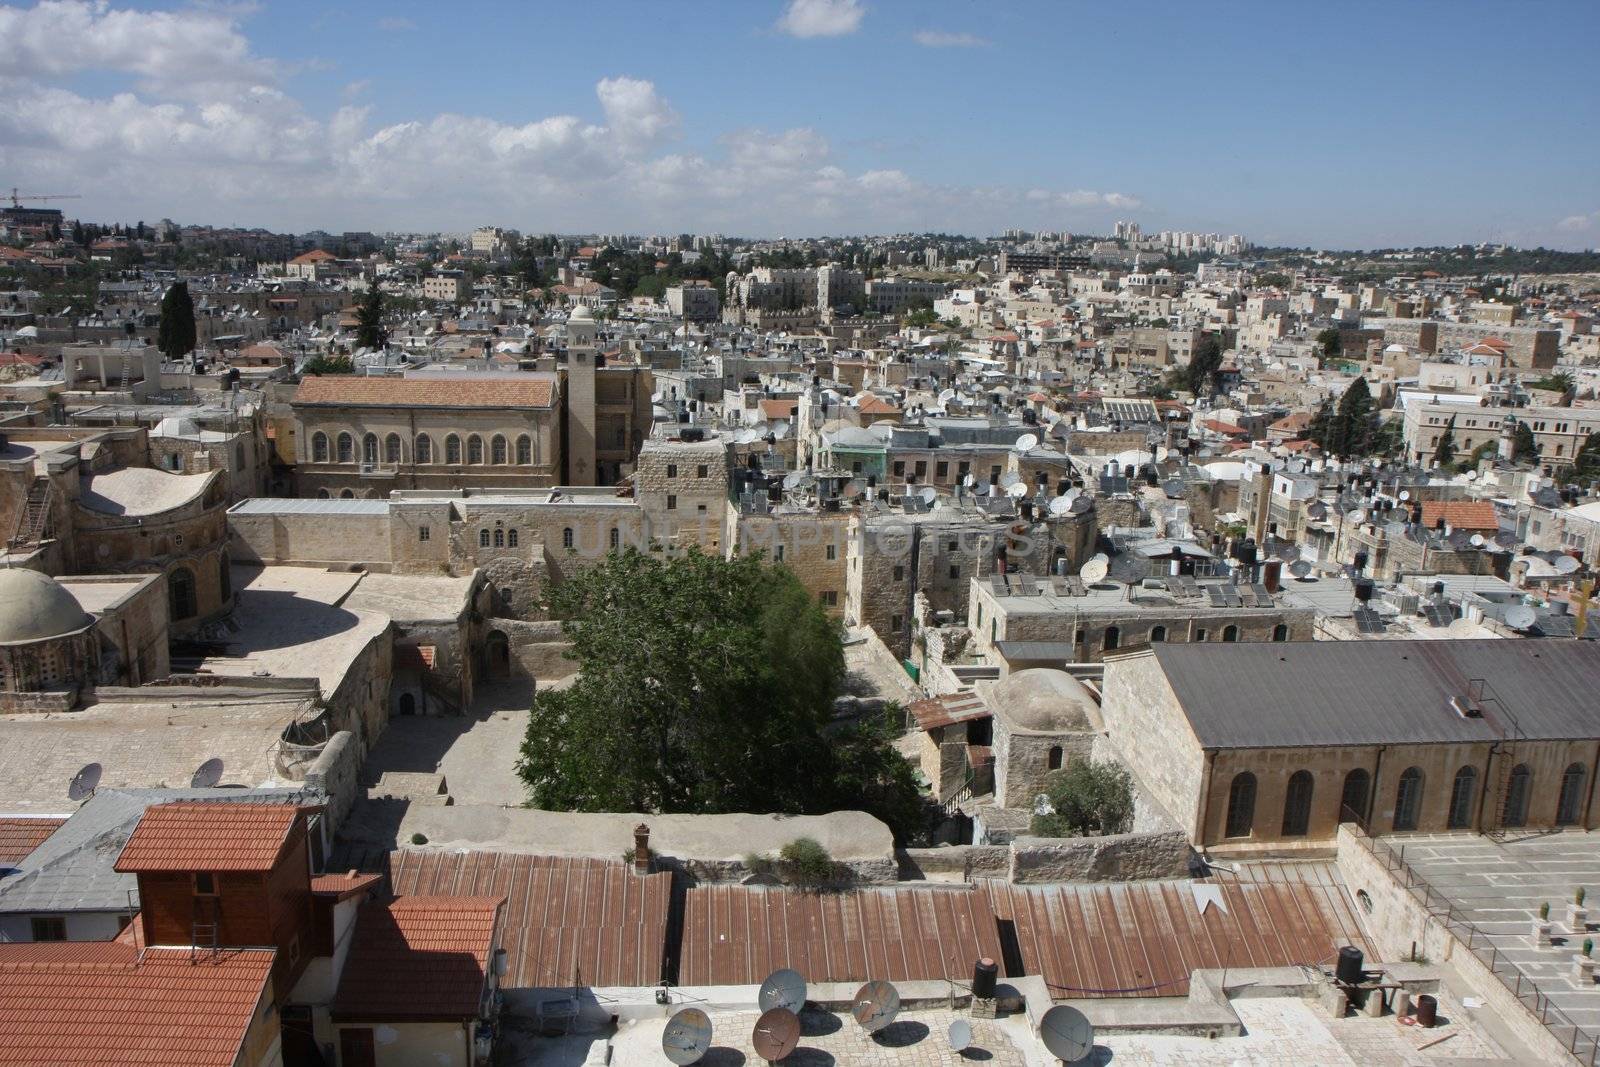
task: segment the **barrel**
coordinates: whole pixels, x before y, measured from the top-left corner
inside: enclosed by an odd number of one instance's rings
[[[993,999],[995,995],[998,970],[996,962],[989,958],[980,958],[975,965],[972,988],[973,997],[979,999]]]
[[[1437,1001],[1433,995],[1421,994],[1416,998],[1416,1011],[1415,1016],[1418,1024],[1426,1028],[1435,1027],[1437,1019]]]
[[[1363,977],[1363,969],[1364,955],[1359,948],[1346,945],[1339,950],[1336,968],[1336,978],[1339,982],[1350,985],[1359,984]]]

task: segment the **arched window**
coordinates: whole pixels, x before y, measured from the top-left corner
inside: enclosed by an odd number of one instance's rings
[[[518,438],[516,446],[516,462],[521,465],[528,465],[532,463],[532,438],[527,435],[523,435]]]
[[[1272,640],[1275,642],[1284,642],[1288,641],[1289,631],[1287,624],[1279,624],[1274,627],[1272,634]]]
[[[318,431],[312,436],[312,462],[323,463],[329,461],[329,440],[325,433]]]
[[[221,598],[224,603],[232,599],[231,574],[231,565],[229,557],[226,552],[218,554],[218,566],[219,588]]]
[[[1223,628],[1222,635],[1222,642],[1237,642],[1239,634],[1239,630],[1237,626],[1231,624]]]
[[[1063,750],[1062,746],[1053,746],[1048,750],[1047,759],[1047,770],[1058,770],[1062,767],[1063,757]]]
[[[1120,638],[1120,628],[1115,626],[1111,626],[1106,628],[1103,635],[1103,651],[1110,651],[1117,648]]]
[[[376,465],[379,461],[379,442],[376,434],[368,433],[363,437],[363,462],[369,465]]]
[[[1256,791],[1256,777],[1248,772],[1241,772],[1234,777],[1230,786],[1225,835],[1230,838],[1247,837],[1252,833]]]
[[[503,529],[498,528],[493,531],[493,539],[494,547],[499,548],[505,547],[505,538]]]
[[[1286,837],[1304,836],[1308,833],[1311,808],[1314,791],[1314,778],[1308,770],[1300,770],[1291,775],[1286,786],[1282,826],[1282,835]]]
[[[432,445],[431,438],[425,434],[421,434],[416,437],[414,445],[414,461],[419,464],[428,464],[433,462]]]
[[[479,533],[479,546],[485,548],[490,547],[490,532],[486,529],[481,529]]]
[[[484,460],[484,450],[482,438],[477,435],[470,435],[467,444],[468,464],[482,464]]]
[[[564,549],[572,549],[574,546],[574,530],[570,527],[565,527],[562,533],[562,545]]]
[[[355,499],[355,493],[350,489],[345,489],[340,492],[340,499]]]
[[[1398,782],[1392,827],[1396,831],[1409,831],[1417,828],[1420,811],[1423,785],[1423,775],[1419,768],[1413,766],[1406,769],[1401,775]]]
[[[1158,643],[1165,642],[1167,638],[1167,628],[1163,625],[1153,626],[1150,632],[1149,639],[1149,643]]]
[[[170,617],[174,620],[183,620],[196,616],[197,610],[194,573],[186,567],[180,566],[173,569],[168,575]]]
[[[458,436],[452,434],[446,437],[446,464],[459,465],[462,460],[461,442]]]
[[[507,531],[507,541],[508,547],[514,548],[518,547],[519,539],[519,533],[517,529],[513,528]]]
[[[611,551],[617,551],[620,546],[620,528],[614,527],[610,530],[609,541],[609,546]]]
[[[1558,800],[1556,822],[1558,826],[1574,825],[1580,822],[1584,788],[1586,781],[1586,766],[1580,763],[1573,763],[1563,773]]]
[[[317,497],[320,499],[328,499],[330,496],[329,491],[325,488],[320,488],[317,492]]]
[[[1370,773],[1363,768],[1356,768],[1347,773],[1342,787],[1340,821],[1354,821],[1364,824],[1366,819],[1370,784]]]
[[[396,434],[391,433],[386,437],[384,462],[388,464],[399,464],[402,460],[402,447],[400,437]]]
[[[341,463],[354,463],[354,437],[348,433],[340,433],[337,439],[337,461]]]
[[[1467,829],[1472,826],[1473,806],[1477,773],[1474,767],[1467,765],[1458,769],[1453,780],[1447,819],[1447,829]]]
[[[1508,827],[1524,827],[1527,822],[1531,785],[1531,772],[1526,764],[1519,764],[1511,770],[1506,796],[1504,825]]]
[[[491,441],[491,463],[502,466],[508,462],[507,440],[501,435],[495,435]]]

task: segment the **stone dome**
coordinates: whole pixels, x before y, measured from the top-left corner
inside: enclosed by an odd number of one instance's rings
[[[580,322],[589,321],[593,321],[593,317],[589,308],[585,305],[580,305],[573,310],[569,316],[569,321],[576,321]]]
[[[78,631],[91,624],[93,620],[71,593],[52,578],[32,570],[20,569],[0,569],[0,643],[28,642],[63,636]]]
[[[987,700],[993,712],[1009,725],[1022,730],[1054,733],[1094,731],[1090,710],[1096,705],[1090,693],[1080,682],[1064,671],[1047,668],[1033,668],[1014,673],[994,684],[989,691]]]

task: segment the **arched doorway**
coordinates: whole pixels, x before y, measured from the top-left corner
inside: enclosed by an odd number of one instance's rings
[[[414,695],[408,692],[402,694],[399,701],[399,713],[403,716],[411,716],[416,714],[416,704]]]
[[[485,642],[486,675],[492,680],[502,680],[508,678],[510,674],[509,642],[505,634],[498,630],[492,630],[487,636]]]

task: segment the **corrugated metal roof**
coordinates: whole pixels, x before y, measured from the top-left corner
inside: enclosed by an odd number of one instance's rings
[[[1511,728],[1512,718],[1529,739],[1585,739],[1600,736],[1592,708],[1596,683],[1600,678],[1600,648],[1589,642],[1506,640],[1158,644],[1151,649],[1174,690],[1203,749],[1493,741]],[[1465,718],[1451,708],[1452,697],[1464,701],[1481,690],[1486,698],[1483,718]],[[1119,663],[1114,657],[1107,662],[1108,692]]]
[[[236,515],[253,514],[274,515],[295,514],[334,514],[359,515],[388,514],[389,502],[384,499],[298,499],[257,497],[244,500],[229,509],[230,513]]]
[[[908,710],[922,730],[926,731],[960,722],[991,717],[991,713],[975,692],[966,691],[923,699],[909,705]]]
[[[507,987],[612,986],[650,986],[662,980],[672,876],[664,871],[640,878],[622,861],[478,851],[443,852],[405,849],[388,854],[389,883],[396,894],[458,894],[506,896],[501,943],[508,956]]]
[[[678,981],[683,985],[758,984],[777,968],[794,968],[811,982],[912,981],[968,977],[977,958],[1001,959],[998,929],[987,896],[974,889],[875,889],[825,894],[751,886],[713,885],[688,890]]]

